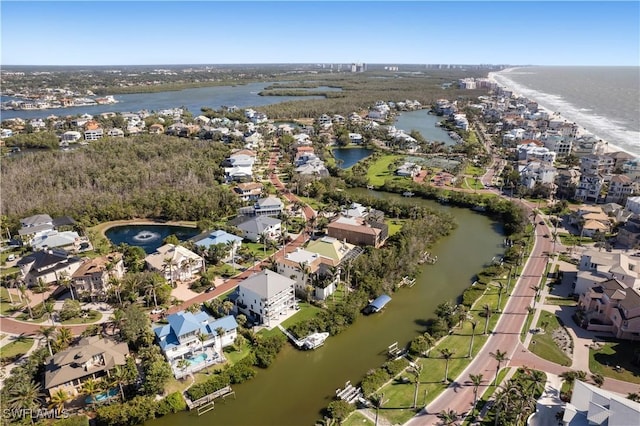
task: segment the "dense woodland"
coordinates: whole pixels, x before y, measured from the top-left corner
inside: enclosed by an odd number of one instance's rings
[[[71,215],[85,225],[108,220],[147,217],[170,220],[186,220],[215,219],[229,215],[235,210],[237,200],[228,187],[220,185],[224,171],[220,165],[230,152],[230,147],[221,143],[149,135],[122,139],[103,139],[83,148],[68,152],[50,151],[24,155],[4,160],[2,170],[2,214],[10,217],[9,223],[15,222],[15,218],[37,213],[46,213],[52,216]]]

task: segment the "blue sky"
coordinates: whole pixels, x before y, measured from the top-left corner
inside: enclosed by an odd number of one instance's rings
[[[420,63],[574,65],[640,65],[640,2],[577,2],[456,1],[442,2],[341,1],[237,2],[204,1],[190,2],[151,1],[135,2],[39,2],[2,0],[1,5],[1,65],[121,65],[146,64],[292,63]]]

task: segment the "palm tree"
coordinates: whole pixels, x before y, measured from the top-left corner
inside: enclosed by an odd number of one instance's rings
[[[13,387],[9,391],[9,395],[8,404],[9,408],[21,410],[35,409],[40,406],[41,397],[40,399],[41,386],[31,380],[27,381],[17,381]]]
[[[495,353],[490,351],[490,355],[497,361],[496,374],[494,382],[494,386],[497,386],[497,383],[499,371],[501,367],[502,362],[506,362],[509,358],[507,356],[506,351],[501,351],[498,349]]]
[[[33,319],[33,314],[32,309],[30,305],[31,300],[27,292],[27,287],[23,284],[25,283],[20,283],[18,287],[19,293],[26,301],[26,305],[28,310],[30,319]]]
[[[423,365],[419,363],[417,359],[411,370],[411,374],[412,372],[414,376],[415,385],[414,396],[413,407],[414,409],[418,406],[417,405],[418,390],[420,382],[420,376],[423,369]]]
[[[499,291],[499,297],[497,306],[496,311],[499,312],[501,311],[501,301],[503,292],[505,289],[505,285],[501,282],[498,283]]]
[[[231,254],[232,264],[233,269],[235,269],[235,257],[236,245],[234,241],[229,241],[226,243],[227,250],[230,250]]]
[[[463,322],[467,319],[468,315],[468,309],[466,306],[462,305],[458,305],[456,309],[456,315],[459,322],[457,327],[462,327]]]
[[[117,385],[119,388],[122,400],[125,402],[124,387],[129,381],[129,376],[127,370],[121,366],[117,364],[111,372],[110,377],[114,385]]]
[[[448,372],[449,362],[455,353],[456,352],[447,348],[444,348],[439,350],[441,355],[441,358],[445,359],[446,364],[445,365],[445,371],[444,382],[448,382]]]
[[[484,331],[483,334],[487,335],[489,320],[493,313],[492,309],[489,304],[485,304],[483,307],[483,312],[485,319]]]
[[[51,357],[52,355],[53,357],[53,353],[50,340],[50,337],[53,336],[56,331],[56,327],[50,326],[52,327],[40,327],[38,331],[45,339]]]
[[[118,300],[119,306],[122,306],[121,292],[123,287],[123,281],[114,276],[113,276],[111,277],[110,277],[108,282],[110,287],[116,295]]]
[[[426,332],[424,333],[423,334],[423,338],[424,337],[427,350],[426,353],[426,357],[429,357],[430,351],[435,344],[436,340],[430,333]]]
[[[89,378],[82,384],[81,391],[84,395],[89,396],[91,403],[96,403],[95,396],[99,394],[102,387],[102,382],[93,378]]]
[[[604,379],[603,375],[598,373],[593,373],[595,374],[591,374],[591,378],[595,385],[600,388],[604,383]]]
[[[477,402],[478,390],[483,381],[483,375],[481,374],[470,374],[470,376],[469,376],[473,386],[474,398],[473,409],[475,409]]]
[[[72,282],[67,271],[63,271],[59,274],[58,279],[58,283],[69,290],[72,297],[72,300],[75,300],[74,292],[73,291]]]
[[[454,410],[442,410],[437,416],[442,422],[442,424],[446,426],[455,425],[459,418],[459,414]]]
[[[640,402],[640,393],[633,392],[627,394],[627,399],[628,399],[635,402]]]
[[[201,344],[201,351],[204,352],[204,342],[208,339],[207,335],[203,333],[199,333],[198,335],[198,339]]]
[[[35,287],[36,288],[38,292],[42,293],[43,300],[43,304],[45,301],[45,294],[47,289],[47,285],[42,278],[38,278],[37,283]]]
[[[470,341],[468,356],[468,359],[472,357],[473,344],[474,342],[475,332],[478,322],[475,318],[473,318],[469,321],[472,327],[472,335]]]
[[[73,339],[73,335],[70,329],[65,327],[61,327],[57,330],[56,341],[56,346],[58,350],[64,349],[69,346],[69,345]]]
[[[376,407],[375,426],[379,425],[378,424],[378,419],[379,409],[381,408],[385,401],[384,400],[384,393],[380,393],[382,394],[375,394],[371,396],[372,404]]]
[[[173,289],[174,285],[174,273],[173,275],[175,263],[172,257],[167,257],[163,259],[163,263],[164,267],[163,267],[165,274],[166,274],[168,270],[171,286]],[[156,307],[157,309],[157,305],[156,303]]]
[[[229,314],[233,309],[235,305],[234,304],[234,303],[229,300],[224,300],[226,301],[222,302],[222,309],[225,314],[225,315],[229,315]]]
[[[49,406],[50,410],[54,408],[60,412],[64,409],[64,405],[71,400],[71,396],[64,389],[60,388],[54,392],[51,396]]]
[[[180,360],[177,365],[177,366],[182,372],[184,377],[185,374],[184,374],[187,368],[191,365],[189,361],[185,359],[180,359]]]
[[[111,321],[112,325],[112,333],[115,334],[115,329],[120,329],[123,324],[125,320],[125,316],[124,311],[120,309],[115,309],[113,313],[109,319]]]
[[[54,326],[55,326],[54,318],[55,308],[54,303],[50,301],[48,301],[44,303],[43,308],[46,314],[51,321],[53,327]]]
[[[155,308],[157,309],[158,307],[156,292],[160,287],[163,284],[161,280],[156,278],[156,274],[150,277],[145,286],[146,291],[148,295],[152,295],[154,303]]]

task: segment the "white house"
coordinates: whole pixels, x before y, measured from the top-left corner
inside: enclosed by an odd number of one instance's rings
[[[150,270],[161,272],[166,279],[172,281],[176,280],[185,281],[192,278],[204,268],[204,259],[200,256],[184,247],[171,244],[165,244],[157,249],[155,253],[148,255],[145,259],[145,263]]]
[[[21,272],[21,277],[28,287],[34,286],[41,280],[46,284],[50,284],[58,281],[61,276],[65,275],[69,277],[80,267],[82,260],[76,257],[70,257],[64,250],[52,249],[53,250],[39,251],[24,257],[18,261],[17,265]]]
[[[203,238],[194,242],[195,245],[207,249],[215,245],[221,244],[228,245],[232,244],[234,249],[237,250],[241,247],[242,242],[242,238],[238,236],[228,233],[222,230],[216,230]]]
[[[262,238],[266,238],[274,240],[279,238],[281,234],[281,220],[279,219],[267,216],[256,216],[258,217],[253,217],[237,225],[237,228],[243,232],[243,237],[253,242],[257,242]]]
[[[236,304],[239,311],[258,324],[264,324],[269,327],[274,326],[281,316],[290,312],[295,306],[295,301],[294,290],[295,282],[291,279],[267,269],[262,272],[249,277],[240,283],[238,287],[238,296],[236,300]]]
[[[575,380],[570,404],[566,403],[562,424],[566,426],[609,425],[638,425],[640,418],[640,403],[636,402],[614,393],[581,381]]]
[[[66,131],[68,132],[64,132],[61,136],[61,142],[65,142],[72,143],[79,141],[82,137],[81,133],[77,131]]]
[[[84,133],[85,140],[97,140],[102,138],[104,133],[102,128],[98,128],[96,129],[86,130]]]
[[[640,289],[640,258],[630,256],[623,252],[615,251],[609,252],[593,250],[588,250],[583,253],[579,265],[574,292],[579,295],[585,294],[588,291],[595,285],[611,279],[615,279],[632,288]]]
[[[313,287],[313,298],[323,301],[327,297],[335,292],[339,279],[337,267],[333,274],[330,269],[334,267],[334,261],[319,254],[299,248],[294,251],[286,254],[285,258],[278,258],[276,262],[277,272],[283,276],[287,276],[295,281],[295,289],[297,294],[306,294],[308,290],[307,286]]]
[[[254,205],[247,207],[243,207],[239,209],[239,214],[246,216],[278,216],[282,213],[284,206],[283,202],[279,198],[275,196],[269,196],[264,198],[258,199]]]
[[[180,378],[186,375],[200,370],[210,365],[224,361],[223,348],[232,345],[237,336],[237,329],[238,325],[234,317],[230,315],[217,319],[208,315],[202,311],[195,313],[181,311],[167,317],[168,324],[154,328],[157,342],[166,358],[169,362],[176,378]],[[189,362],[180,364],[181,359],[185,359]]]

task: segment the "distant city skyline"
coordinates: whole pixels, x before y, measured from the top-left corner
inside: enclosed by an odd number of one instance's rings
[[[269,1],[123,2],[40,2],[3,0],[1,4],[1,65],[119,65],[325,63],[434,64],[476,64],[626,66],[640,66],[640,3],[636,1],[610,2],[601,1],[539,2],[498,1],[402,2],[380,1],[273,2]]]

